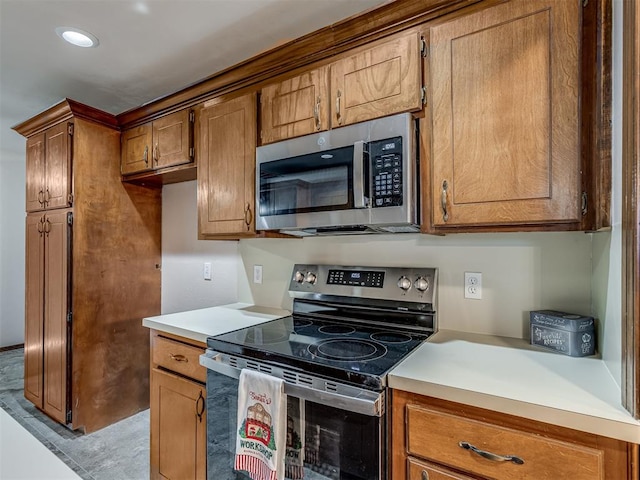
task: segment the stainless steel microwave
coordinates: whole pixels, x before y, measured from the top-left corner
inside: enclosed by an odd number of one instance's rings
[[[386,117],[258,147],[256,154],[256,229],[261,230],[275,230],[299,236],[368,233],[419,232],[418,191],[417,124],[409,113]]]

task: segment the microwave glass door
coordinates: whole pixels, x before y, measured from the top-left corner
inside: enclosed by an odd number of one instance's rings
[[[260,191],[259,212],[261,216],[266,216],[335,210],[350,209],[354,207],[353,177],[354,167],[354,145],[345,147],[263,163],[259,165]]]

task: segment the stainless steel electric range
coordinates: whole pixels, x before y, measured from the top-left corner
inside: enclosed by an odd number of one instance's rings
[[[207,385],[208,443],[207,455],[209,480],[249,479],[245,473],[232,469],[235,450],[238,378],[243,367],[285,379],[285,394],[304,401],[304,466],[285,478],[360,480],[387,479],[386,451],[387,447],[386,389],[388,372],[428,338],[436,330],[436,305],[437,271],[432,268],[353,267],[322,265],[295,265],[290,282],[289,293],[294,299],[291,316],[209,338],[207,352],[200,360],[208,369]]]

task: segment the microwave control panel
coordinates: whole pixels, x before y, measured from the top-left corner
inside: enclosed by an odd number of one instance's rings
[[[372,208],[380,207],[397,206],[403,205],[403,169],[402,146],[402,137],[395,137],[382,140],[369,142],[369,154],[371,159],[372,179]]]

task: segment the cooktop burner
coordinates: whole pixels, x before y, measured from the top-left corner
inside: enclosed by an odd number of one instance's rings
[[[309,373],[377,389],[383,388],[385,374],[428,337],[428,333],[420,332],[393,332],[384,327],[360,323],[290,316],[207,339],[208,347],[218,352],[272,362]]]

